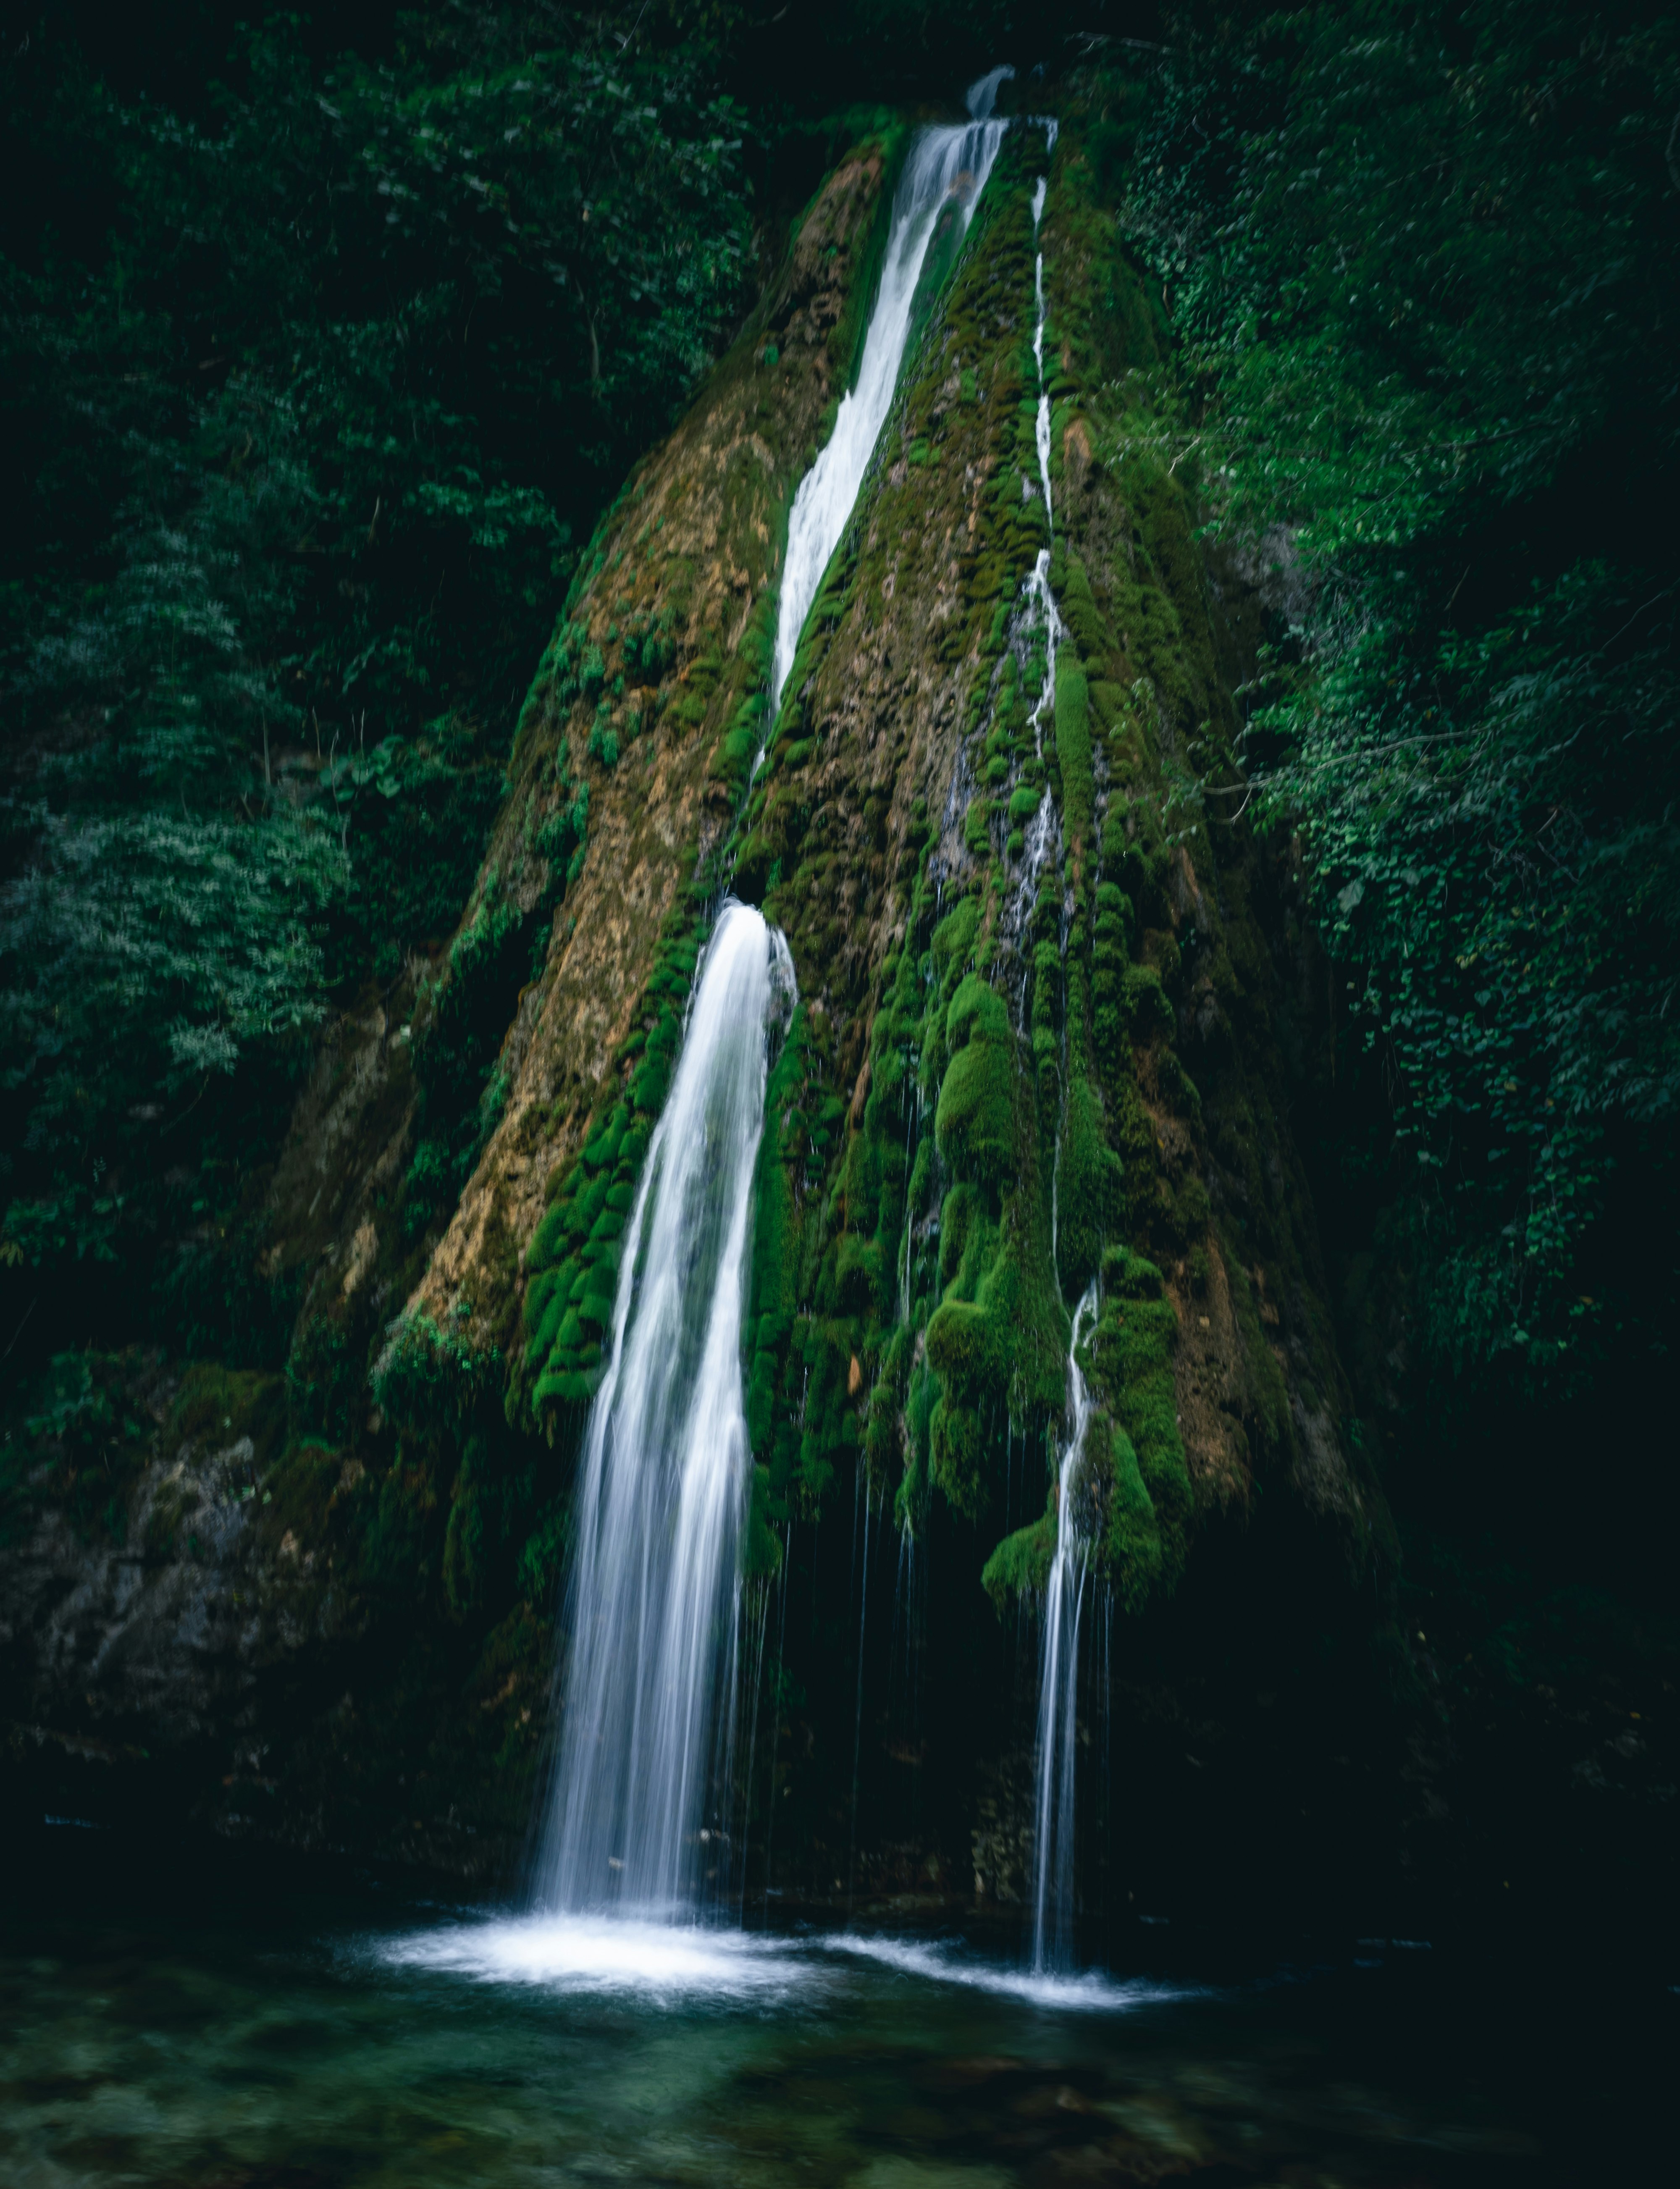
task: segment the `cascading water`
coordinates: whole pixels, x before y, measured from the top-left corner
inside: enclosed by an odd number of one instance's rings
[[[589,1419],[580,1473],[569,1598],[571,1634],[557,1773],[535,1897],[541,1908],[571,1913],[613,1907],[662,1915],[699,1909],[712,1842],[702,1819],[720,1779],[727,1779],[740,1592],[738,1548],[751,1479],[740,1364],[753,1177],[762,1128],[770,1032],[794,996],[794,973],[785,942],[754,908],[727,902],[707,947],[671,1091],[651,1143],[625,1237],[607,1369]]]
[[[1044,284],[1044,253],[1038,250],[1035,260],[1036,321],[1033,349],[1040,390],[1035,422],[1035,440],[1048,526],[1053,530],[1053,505],[1049,467],[1050,447],[1050,407],[1044,376],[1044,343],[1046,318]],[[1032,206],[1035,237],[1039,226],[1047,194],[1047,178],[1041,177],[1035,188]]]
[[[857,385],[842,399],[830,438],[800,484],[791,510],[772,662],[770,721],[772,726],[806,618],[851,515],[892,399],[909,336],[914,298],[941,212],[949,206],[964,231],[997,156],[1007,124],[992,118],[998,86],[1015,71],[1001,65],[977,81],[968,90],[969,125],[929,128],[913,146],[896,194],[880,285],[867,328]],[[851,1846],[848,1858],[848,1894],[855,1855],[858,1754],[863,1707],[863,1644],[868,1582],[869,1507],[865,1496]],[[908,1313],[909,1238],[907,1226],[903,1312]]]
[[[1066,1963],[1071,1953],[1075,1854],[1077,1704],[1079,1637],[1087,1576],[1087,1534],[1082,1512],[1083,1464],[1092,1402],[1077,1355],[1098,1309],[1095,1280],[1075,1309],[1067,1364],[1067,1437],[1060,1451],[1056,1489],[1056,1546],[1045,1593],[1036,1766],[1033,1966],[1038,1972]],[[1038,553],[1027,587],[1031,617],[1043,624],[1045,648],[1044,682],[1032,718],[1036,748],[1042,758],[1044,723],[1054,720],[1056,654],[1066,631],[1050,586],[1050,549]],[[1016,940],[1024,936],[1037,899],[1039,874],[1058,840],[1054,804],[1048,789],[1027,833],[1022,872],[1005,919]],[[1054,511],[1050,472],[1051,410],[1043,360],[1047,318],[1043,249],[1036,252],[1034,355],[1039,386],[1034,438],[1048,529],[1053,535]],[[1034,189],[1031,208],[1036,238],[1046,203],[1048,179],[1041,177]],[[1052,1259],[1057,1255],[1060,1134],[1052,1191]],[[1054,122],[1047,126],[1047,153],[1055,143]]]
[[[1078,1358],[1078,1350],[1097,1312],[1097,1293],[1094,1280],[1076,1308],[1067,1363],[1068,1436],[1060,1455],[1056,1496],[1057,1540],[1045,1600],[1036,1775],[1033,1966],[1038,1971],[1065,1965],[1070,1955],[1074,1875],[1075,1761],[1078,1643],[1086,1582],[1086,1540],[1080,1507],[1083,1454],[1091,1409],[1090,1396]]]
[[[791,511],[771,682],[772,720],[793,663],[805,621],[851,514],[892,399],[910,330],[913,302],[939,212],[950,204],[964,229],[993,166],[1007,124],[990,118],[998,85],[1012,70],[997,69],[970,88],[967,103],[972,118],[968,125],[931,127],[918,137],[897,188],[880,286],[868,327],[857,385],[842,399],[830,439],[800,484]]]
[[[571,1629],[556,1778],[536,1881],[539,1907],[568,1913],[611,1909],[659,1915],[698,1912],[709,1871],[706,1805],[728,1776],[739,1618],[739,1544],[750,1478],[740,1359],[753,1173],[762,1129],[769,1027],[795,987],[787,946],[755,910],[730,902],[710,942],[672,1090],[650,1146],[624,1243],[608,1366],[585,1433],[568,1598]],[[790,518],[772,671],[772,722],[807,614],[853,508],[893,395],[910,330],[914,301],[941,211],[949,205],[965,229],[1008,125],[991,118],[1002,67],[970,88],[968,125],[926,130],[913,147],[899,185],[857,386],[841,402],[833,435],[799,488]]]
[[[1043,621],[1045,643],[1044,679],[1030,718],[1037,754],[1042,760],[1044,723],[1054,719],[1056,653],[1066,631],[1049,584],[1050,549],[1040,549],[1027,584],[1029,624]],[[1060,838],[1054,801],[1047,788],[1026,832],[1021,871],[1005,913],[1005,932],[1019,950],[1036,900],[1039,876]],[[1040,387],[1036,418],[1035,439],[1048,529],[1053,530],[1053,507],[1049,465],[1051,426],[1049,400],[1044,381],[1043,353],[1046,321],[1043,252],[1038,251],[1035,261],[1036,318],[1033,348]],[[1032,212],[1036,236],[1047,195],[1047,179],[1040,177],[1032,194]],[[1054,144],[1053,124],[1048,143]]]

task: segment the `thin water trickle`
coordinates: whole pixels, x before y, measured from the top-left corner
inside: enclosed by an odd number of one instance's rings
[[[752,1653],[754,1665],[749,1714],[749,1745],[746,1768],[741,1788],[741,1821],[740,1846],[744,1852],[750,1835],[752,1819],[752,1790],[755,1764],[766,1642],[769,1621],[769,1586],[761,1583],[757,1597],[756,1622],[758,1637],[756,1647]],[[744,1922],[746,1882],[744,1859],[738,1869],[737,1917]]]
[[[1077,1725],[1077,1669],[1080,1624],[1087,1582],[1088,1544],[1079,1507],[1083,1456],[1092,1406],[1077,1355],[1098,1308],[1095,1279],[1076,1308],[1067,1362],[1068,1436],[1061,1451],[1056,1495],[1057,1541],[1045,1598],[1036,1767],[1033,1968],[1037,1972],[1066,1965],[1071,1947],[1074,1877],[1075,1758]]]
[[[1023,967],[1020,1006],[1025,1009],[1027,958],[1023,945],[1043,871],[1060,846],[1061,833],[1055,800],[1047,786],[1025,833],[1020,871],[1004,913],[1004,931]],[[1045,644],[1043,684],[1029,718],[1038,758],[1043,761],[1044,724],[1054,720],[1057,652],[1066,634],[1049,582],[1050,549],[1040,549],[1025,586],[1024,628],[1030,631],[1042,622]],[[1049,510],[1048,439],[1042,455],[1045,467],[1044,492]]]
[[[863,1483],[863,1564],[860,1598],[850,1821],[846,1890],[848,1915],[851,1919],[855,1870],[864,1675],[864,1656],[868,1581],[870,1502],[867,1481],[861,1462],[857,1476]]]
[[[1008,124],[991,118],[998,86],[1012,70],[995,70],[969,89],[970,124],[929,128],[915,141],[898,185],[879,289],[869,320],[856,386],[842,399],[830,438],[800,484],[790,516],[772,665],[771,717],[772,724],[808,614],[849,518],[892,399],[910,331],[913,303],[939,213],[950,205],[965,230]]]
[[[1034,353],[1040,387],[1035,423],[1035,443],[1039,470],[1040,489],[1044,500],[1047,525],[1054,531],[1054,508],[1049,470],[1051,439],[1051,419],[1049,395],[1044,385],[1044,363],[1043,350],[1046,318],[1044,290],[1044,257],[1040,251],[1036,262],[1037,320],[1034,340]]]
[[[897,1529],[898,1548],[895,1575],[892,1638],[890,1661],[891,1681],[898,1692],[888,1699],[898,1703],[906,1734],[913,1737],[919,1728],[918,1607],[916,1595],[919,1576],[916,1537],[909,1525],[901,1524]]]
[[[1083,1455],[1092,1404],[1077,1354],[1097,1310],[1097,1292],[1094,1280],[1075,1310],[1067,1364],[1067,1438],[1060,1452],[1056,1493],[1056,1545],[1044,1605],[1037,1750],[1032,1966],[1039,1973],[1066,1964],[1071,1949],[1075,1878],[1076,1749],[1079,1631],[1088,1580],[1088,1544],[1079,1511]],[[1026,937],[1036,904],[1041,874],[1060,841],[1054,802],[1047,789],[1027,833],[1021,869],[1004,920],[1024,966],[1018,1012],[1024,1015],[1027,998]],[[1041,549],[1026,587],[1027,628],[1043,624],[1045,648],[1044,680],[1031,717],[1036,749],[1042,761],[1044,723],[1055,720],[1057,652],[1066,634],[1050,585],[1051,548]],[[1050,473],[1051,413],[1044,356],[1047,319],[1044,252],[1035,253],[1033,352],[1038,382],[1035,441],[1047,525],[1054,539],[1054,508]],[[1051,1170],[1051,1258],[1059,1287],[1061,1128]],[[1032,190],[1032,210],[1035,237],[1040,229],[1048,193],[1048,178],[1041,177]],[[1047,123],[1047,151],[1055,146],[1055,124]]]
[[[786,1624],[792,1538],[792,1522],[785,1523],[778,1584],[780,1598],[776,1688],[772,1699],[771,1754],[766,1810],[764,1903],[766,1913],[773,1889],[772,1876],[778,1764],[783,1688],[786,1660]]]
[[[1027,970],[1025,939],[1037,897],[1039,878],[1060,845],[1061,831],[1054,798],[1047,786],[1025,832],[1021,868],[1004,913],[1004,931],[1023,969],[1019,1007],[1025,1007]],[[1066,632],[1049,584],[1050,550],[1040,549],[1026,586],[1027,625],[1042,619],[1045,639],[1045,659],[1043,686],[1029,720],[1038,758],[1043,759],[1044,723],[1054,719],[1056,653]]]
[[[721,1869],[718,1825],[726,1824],[741,1588],[738,1549],[751,1478],[740,1363],[753,1174],[762,1126],[770,1038],[794,998],[793,965],[784,941],[752,908],[726,902],[707,947],[670,1094],[649,1147],[625,1240],[607,1367],[585,1432],[568,1597],[570,1648],[564,1686],[559,1756],[534,1898],[542,1910],[571,1912],[613,1908],[691,1915],[706,1897],[707,1871]]]

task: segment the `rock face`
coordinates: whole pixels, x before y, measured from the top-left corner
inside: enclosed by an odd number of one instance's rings
[[[1027,1864],[1033,1600],[1049,1564],[1072,1304],[1093,1284],[1100,1306],[1083,1362],[1096,1403],[1080,1496],[1104,1624],[1086,1725],[1158,1778],[1249,1745],[1266,1662],[1304,1647],[1300,1609],[1356,1653],[1382,1628],[1391,1568],[1387,1508],[1352,1441],[1279,1050],[1286,877],[1242,825],[1231,693],[1252,640],[1252,602],[1211,582],[1147,399],[1162,367],[1159,311],[1120,250],[1071,114],[1049,157],[1040,128],[1012,130],[942,291],[931,297],[856,513],[814,608],[775,724],[765,697],[786,513],[857,353],[902,136],[861,145],[823,184],[762,308],[672,438],[638,468],[601,526],[521,713],[501,815],[448,959],[338,1035],[300,1110],[276,1191],[275,1267],[312,1270],[292,1349],[288,1438],[264,1460],[229,1410],[229,1443],[156,1451],[129,1494],[123,1541],[95,1554],[50,1518],[6,1553],[10,1654],[37,1722],[72,1733],[71,1667],[132,1745],[203,1752],[190,1807],[228,1823],[243,1754],[263,1757],[264,1830],[484,1869],[514,1858],[543,1754],[573,1457],[595,1383],[624,1213],[668,1084],[696,958],[724,886],[758,902],[789,937],[801,1002],[774,1068],[759,1172],[747,1367],[755,1471],[738,1862],[755,1889],[1015,1896]],[[169,1500],[202,1516],[189,1564],[136,1555]],[[1051,523],[1040,479],[1035,256],[1043,251]],[[1091,1879],[1130,1858],[1092,1771]]]
[[[354,1624],[354,1598],[337,1577],[322,1530],[364,1474],[361,1462],[280,1456],[286,1401],[277,1381],[199,1369],[181,1383],[142,1377],[161,1419],[116,1509],[78,1524],[73,1503],[48,1503],[0,1548],[0,1660],[7,1666],[14,1759],[45,1756],[63,1769],[73,1758],[118,1778],[156,1760],[170,1793],[213,1772],[227,1795],[223,1818],[235,1822],[248,1797],[273,1792],[266,1763],[274,1733],[269,1683],[301,1662],[327,1657]]]
[[[129,1504],[127,1536],[121,1544],[84,1542],[59,1513],[50,1512],[3,1558],[5,1619],[0,1641],[31,1660],[31,1688],[17,1698],[25,1709],[76,1687],[100,1697],[100,1716],[118,1735],[143,1731],[175,1748],[193,1743],[224,1721],[237,1722],[255,1684],[251,1654],[257,1618],[246,1615],[245,1592],[257,1588],[248,1539],[254,1453],[249,1436],[201,1456],[185,1445],[173,1462],[155,1461],[146,1468]]]
[[[1024,1443],[1041,1484],[1062,1421],[1070,1307],[1095,1276],[1104,1293],[1089,1363],[1102,1403],[1092,1448],[1098,1560],[1134,1610],[1175,1583],[1203,1521],[1248,1511],[1263,1479],[1285,1484],[1339,1534],[1351,1571],[1367,1567],[1387,1515],[1343,1441],[1347,1405],[1315,1265],[1312,1216],[1288,1131],[1255,848],[1203,791],[1236,789],[1231,636],[1219,628],[1183,494],[1157,456],[1139,376],[1157,362],[1150,308],[1090,193],[1076,131],[1061,139],[1037,233],[1031,208],[1042,140],[1024,128],[1006,146],[969,248],[916,359],[878,455],[874,489],[829,574],[749,812],[738,875],[790,936],[805,1005],[779,1121],[781,1238],[761,1238],[755,1392],[774,1521],[846,1476],[858,1455],[913,1527],[932,1491],[985,1530],[996,1528],[1011,1453]],[[1046,1515],[999,1547],[987,1570],[998,1591],[1041,1580],[1054,1522]],[[1034,246],[1044,260],[1052,528],[1038,474]],[[1045,611],[1031,577],[1043,550],[1061,630],[1050,695]]]
[[[876,144],[842,161],[806,213],[770,306],[675,435],[634,474],[603,524],[527,701],[515,744],[510,796],[492,840],[466,932],[540,908],[552,919],[542,967],[523,997],[497,1066],[506,1089],[499,1122],[417,1289],[415,1311],[443,1322],[467,1302],[463,1324],[474,1343],[505,1343],[517,1302],[520,1259],[542,1215],[555,1163],[574,1152],[643,1014],[660,947],[692,929],[761,734],[762,692],[788,506],[844,387],[861,327],[859,300],[892,147]],[[562,853],[564,900],[551,910]]]

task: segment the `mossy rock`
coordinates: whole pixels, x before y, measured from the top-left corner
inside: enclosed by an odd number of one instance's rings
[[[1004,1000],[977,976],[965,976],[949,1005],[946,1021],[947,1044],[953,1052],[940,1089],[935,1133],[938,1148],[959,1179],[998,1188],[1013,1177],[1016,1168],[1015,1106],[1015,1044]]]
[[[1000,1615],[1010,1600],[1027,1596],[1041,1597],[1046,1591],[1055,1553],[1057,1532],[1055,1502],[1039,1519],[1004,1538],[996,1547],[982,1568],[981,1582]]]

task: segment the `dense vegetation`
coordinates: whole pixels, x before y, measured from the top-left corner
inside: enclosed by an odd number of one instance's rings
[[[8,493],[0,624],[8,720],[0,930],[0,1124],[8,1264],[31,1275],[19,1306],[94,1264],[126,1276],[114,1321],[239,1347],[262,1341],[227,1324],[237,1272],[185,1279],[243,1208],[323,1011],[451,931],[499,798],[510,720],[594,516],[633,455],[665,428],[744,301],[749,245],[739,116],[693,54],[587,33],[533,51],[504,17],[444,11],[378,59],[314,59],[296,21],[238,31],[178,106],[117,91],[90,72],[61,13],[48,13],[5,59],[4,110],[24,188],[8,192],[1,370]]]
[[[1676,818],[1680,593],[1672,523],[1680,409],[1676,373],[1680,36],[1668,11],[1645,6],[1361,3],[1276,14],[1175,14],[1131,152],[1128,225],[1161,274],[1201,397],[1183,426],[1221,529],[1270,574],[1278,642],[1251,704],[1247,753],[1264,813],[1301,831],[1338,992],[1367,1057],[1365,1089],[1335,1117],[1345,1189],[1368,1208],[1394,1284],[1401,1268],[1419,1366],[1464,1389],[1565,1392],[1672,1339],[1676,1308],[1674,1128],[1680,1093],[1680,832]]]

